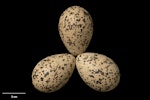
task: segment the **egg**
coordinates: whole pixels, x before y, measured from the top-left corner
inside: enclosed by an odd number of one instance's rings
[[[107,92],[112,90],[116,88],[118,85],[120,81],[120,72],[119,68],[115,62],[110,58],[105,55],[97,53],[90,52],[86,52],[81,54],[76,57],[76,67],[79,74],[82,79],[88,86],[94,90],[101,92]]]
[[[64,86],[66,85],[69,80],[72,74],[75,67],[75,57],[73,55],[65,53],[63,55],[63,53],[61,54],[56,54],[49,56],[48,56],[44,58],[40,61],[37,63],[32,72],[32,82],[34,87],[38,90],[45,93],[49,93],[54,92],[60,89]]]
[[[74,5],[76,6],[71,6],[66,9],[61,15],[59,19],[58,28],[59,34],[63,43],[67,49],[72,55],[77,56],[77,55],[82,53],[85,52],[92,38],[93,32],[93,21],[91,16],[87,10],[85,8],[78,6]]]

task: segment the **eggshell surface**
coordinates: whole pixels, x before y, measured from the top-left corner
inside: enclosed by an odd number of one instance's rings
[[[56,54],[49,56],[46,57],[40,61],[39,61],[35,67],[32,72],[32,82],[35,88],[40,91],[42,92],[49,93],[54,92],[58,90],[64,86],[69,80],[69,79],[71,76],[75,67],[75,57],[70,54],[64,53],[66,54]]]
[[[70,6],[72,7],[68,7],[61,15],[59,19],[59,21],[58,28],[61,39],[67,49],[71,54],[75,56],[86,51],[87,48],[92,38],[93,32],[93,21],[91,16],[87,10],[82,7],[78,6]]]
[[[88,86],[97,91],[102,92],[107,92],[112,90],[116,88],[118,85],[120,81],[120,73],[119,68],[115,62],[110,58],[102,54],[88,52],[80,54],[76,58],[76,66],[79,74],[82,79]]]

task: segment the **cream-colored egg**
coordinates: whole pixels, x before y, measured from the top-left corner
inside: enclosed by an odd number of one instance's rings
[[[65,46],[70,53],[75,56],[81,53],[85,52],[92,38],[93,32],[93,21],[91,16],[87,10],[82,7],[78,6],[70,6],[72,7],[68,7],[61,15],[59,19],[59,21],[58,28],[61,39],[63,42]]]
[[[54,92],[58,90],[64,86],[69,80],[69,79],[71,76],[75,67],[75,57],[70,54],[64,53],[66,54],[57,54],[49,56],[45,58],[38,62],[34,69],[33,68],[32,77],[32,82],[35,88],[40,91],[42,92],[49,93]]]
[[[116,63],[110,58],[105,55],[96,53],[86,52],[81,54],[76,57],[76,66],[79,74],[83,80],[88,86],[97,91],[101,92],[105,92],[110,91],[116,88],[118,85],[120,81],[120,72],[118,67]]]

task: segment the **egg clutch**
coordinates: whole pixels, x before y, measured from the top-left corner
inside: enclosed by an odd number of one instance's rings
[[[93,32],[93,21],[91,16],[88,11],[83,8],[84,7],[76,6],[71,6],[66,9],[61,15],[59,19],[58,28],[60,37],[64,45],[70,53],[63,53],[51,55],[44,58],[40,61],[37,63],[32,72],[32,83],[34,87],[35,88],[39,91],[45,93],[49,93],[57,91],[67,84],[67,83],[71,77],[75,68],[77,68],[78,73],[83,81],[84,81],[86,85],[87,85],[92,89],[96,91],[103,92],[107,92],[112,90],[116,88],[118,85],[120,81],[120,72],[118,67],[116,63],[110,58],[105,55],[97,53],[91,52],[85,52],[92,38]]]

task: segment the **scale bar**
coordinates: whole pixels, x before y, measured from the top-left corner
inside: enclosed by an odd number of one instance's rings
[[[2,94],[27,94],[24,92],[2,92]]]

